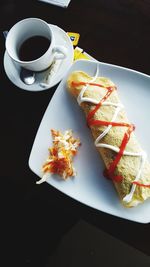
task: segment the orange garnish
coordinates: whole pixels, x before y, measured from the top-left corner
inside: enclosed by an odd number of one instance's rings
[[[77,153],[77,149],[81,143],[79,139],[74,138],[72,134],[72,131],[70,130],[65,131],[63,135],[60,131],[53,130],[52,128],[51,132],[53,139],[53,145],[49,150],[49,156],[46,162],[43,166],[43,172],[45,173],[47,172],[60,175],[63,179],[66,179],[71,176],[75,176],[75,170],[73,166],[73,158]]]

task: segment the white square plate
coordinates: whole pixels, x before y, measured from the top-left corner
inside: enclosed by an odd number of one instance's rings
[[[29,160],[29,165],[32,171],[41,178],[42,176],[41,168],[48,155],[48,149],[52,144],[52,140],[50,130],[53,129],[64,131],[68,129],[72,129],[75,136],[80,138],[82,144],[76,157],[75,156],[74,164],[77,171],[77,176],[66,181],[61,180],[54,176],[48,179],[48,183],[62,192],[75,199],[89,206],[101,211],[126,219],[142,223],[150,223],[150,200],[134,208],[124,208],[122,205],[111,181],[108,180],[103,177],[103,173],[104,165],[94,145],[93,139],[90,131],[87,127],[85,117],[81,109],[74,98],[70,96],[66,88],[66,81],[68,76],[72,71],[79,70],[86,71],[89,75],[94,76],[98,65],[99,71],[99,76],[109,77],[117,86],[119,95],[124,105],[125,105],[129,120],[137,126],[135,132],[143,147],[150,156],[150,143],[149,139],[150,133],[149,117],[150,113],[150,78],[148,75],[132,70],[109,64],[85,60],[77,60],[71,67],[69,71],[59,85],[54,95],[47,108],[40,125],[33,145]]]

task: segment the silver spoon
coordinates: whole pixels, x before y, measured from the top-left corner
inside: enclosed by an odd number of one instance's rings
[[[20,77],[23,82],[28,85],[32,85],[35,81],[35,73],[29,70],[22,68],[21,67],[20,73]]]

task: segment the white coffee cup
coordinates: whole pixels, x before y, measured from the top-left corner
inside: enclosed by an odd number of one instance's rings
[[[41,71],[46,69],[51,65],[54,60],[60,59],[64,59],[67,55],[67,49],[63,46],[56,45],[54,35],[48,23],[38,18],[27,18],[16,23],[9,31],[6,40],[6,48],[7,52],[12,60],[21,67],[23,67],[29,70],[36,71]],[[26,40],[35,36],[40,36],[45,37],[50,41],[49,46],[46,52],[38,58],[31,60],[27,61],[25,60],[21,60],[19,56],[19,52],[21,47]],[[37,47],[34,48],[37,49]]]

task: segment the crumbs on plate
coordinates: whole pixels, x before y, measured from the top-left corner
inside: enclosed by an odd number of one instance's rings
[[[45,163],[43,164],[42,171],[44,174],[41,180],[40,180],[35,183],[40,184],[46,181],[47,177],[47,173],[55,174],[59,175],[62,179],[66,180],[68,177],[75,176],[76,172],[73,166],[73,159],[76,154],[77,154],[77,150],[81,143],[79,139],[74,137],[73,136],[72,130],[67,130],[63,133],[60,131],[52,129],[51,131],[53,142],[53,146],[48,149],[49,153],[48,157]]]

